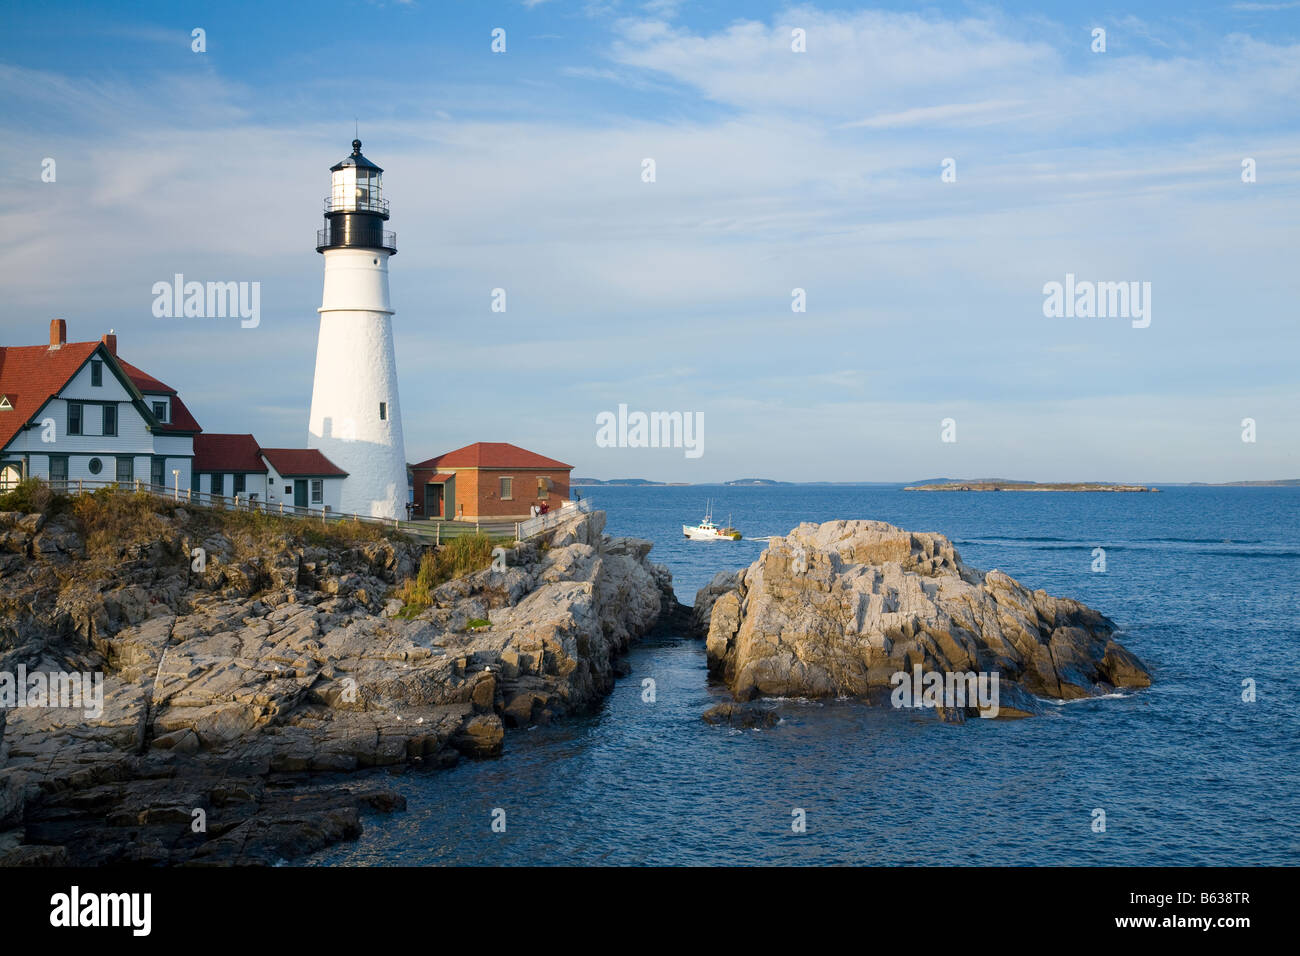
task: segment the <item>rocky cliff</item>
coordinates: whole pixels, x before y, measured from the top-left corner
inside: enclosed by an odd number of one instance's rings
[[[706,634],[710,672],[723,680],[739,702],[762,696],[849,696],[877,699],[888,695],[898,673],[998,673],[1002,716],[1025,716],[1041,709],[1036,698],[1070,699],[1150,684],[1149,674],[1136,657],[1112,639],[1115,623],[1079,602],[1028,589],[1000,571],[981,572],[964,564],[949,540],[940,534],[912,533],[875,520],[802,524],[784,538],[774,537],[756,563],[737,574],[721,573],[697,595],[693,621]],[[944,709],[946,717],[961,720],[977,708]]]
[[[506,570],[481,570],[437,587],[432,606],[408,619],[388,594],[418,566],[423,545],[394,535],[354,544],[309,541],[294,533],[249,533],[202,512],[155,502],[141,519],[148,530],[119,544],[98,540],[71,514],[0,514],[0,673],[93,672],[103,674],[103,714],[93,719],[82,710],[24,706],[0,711],[0,863],[273,863],[358,834],[363,809],[400,809],[402,799],[369,778],[343,774],[375,767],[451,765],[461,757],[499,754],[506,729],[589,709],[609,692],[628,642],[649,630],[672,599],[670,575],[647,560],[650,542],[605,537],[603,512],[582,515],[509,553]],[[203,547],[206,566],[196,572],[191,555]]]

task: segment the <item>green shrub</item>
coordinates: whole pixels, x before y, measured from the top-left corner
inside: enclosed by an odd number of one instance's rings
[[[492,552],[495,547],[513,545],[513,538],[493,538],[481,533],[456,538],[434,550],[425,553],[415,576],[404,582],[393,594],[405,604],[401,615],[410,617],[433,604],[432,592],[445,582],[488,568],[492,561]]]
[[[16,511],[26,513],[48,513],[54,509],[56,505],[65,504],[67,500],[65,496],[55,494],[46,483],[36,478],[28,478],[23,480],[10,490],[0,495],[0,511]]]

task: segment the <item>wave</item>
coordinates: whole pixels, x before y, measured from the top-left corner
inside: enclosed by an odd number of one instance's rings
[[[1057,537],[1023,536],[1004,535],[996,535],[998,536],[976,537],[965,539],[964,543],[970,543],[1004,541],[1047,542],[1068,542],[1076,539]]]
[[[1068,699],[1061,699],[1037,697],[1038,700],[1060,706],[1084,702],[1115,699],[1125,699],[1136,695],[1129,693],[1113,692],[1108,694]]]
[[[790,703],[820,707],[825,706],[824,700],[802,697],[771,696],[762,698],[765,700],[780,703]],[[857,698],[846,696],[835,697],[836,700],[852,700]]]
[[[1008,539],[968,539],[954,541],[955,545],[963,547],[970,545],[993,545],[1039,551],[1090,551],[1099,546],[1109,552],[1142,551],[1167,551],[1180,552],[1198,556],[1208,556],[1292,559],[1300,557],[1300,551],[1286,545],[1257,542],[1183,541],[1189,547],[1177,547],[1174,539],[1150,539],[1138,542],[1108,543],[1101,541],[1078,541],[1054,544],[1037,544],[1026,541],[1018,542]],[[1205,547],[1204,545],[1220,545],[1224,543],[1241,546],[1237,547]]]
[[[1057,543],[1084,544],[1075,538],[1024,536],[998,535],[1000,536],[972,537],[959,540],[955,538],[953,544],[968,544],[1010,542],[1043,543]],[[1259,539],[1158,537],[1140,539],[1143,542],[1206,544],[1232,544],[1236,545],[1253,544],[1269,544],[1265,540]]]

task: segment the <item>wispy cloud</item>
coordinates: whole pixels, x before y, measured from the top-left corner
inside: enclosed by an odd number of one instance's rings
[[[916,108],[902,112],[883,114],[843,124],[845,128],[860,127],[874,129],[883,129],[913,126],[987,125],[1019,118],[1016,112],[1025,106],[1024,100],[995,100],[978,103],[945,104],[938,106]]]
[[[1236,2],[1231,5],[1231,9],[1241,11],[1275,11],[1295,8],[1300,7],[1300,0],[1291,0],[1291,2]]]
[[[954,471],[935,438],[940,418],[959,414],[968,473],[1004,472],[1027,453],[1015,435],[1040,435],[1034,462],[1086,453],[1102,472],[1162,478],[1247,477],[1206,451],[1211,421],[1265,420],[1282,443],[1263,447],[1251,467],[1282,475],[1300,470],[1293,251],[1300,173],[1297,48],[1284,39],[1234,34],[1207,45],[1155,23],[1146,51],[1087,55],[1087,32],[966,14],[835,13],[808,7],[706,29],[690,14],[626,3],[600,23],[601,41],[515,78],[504,71],[418,83],[380,75],[369,95],[384,107],[363,131],[368,153],[384,166],[400,248],[391,274],[409,449],[423,457],[473,440],[545,435],[545,452],[593,470],[593,414],[616,403],[707,411],[711,451],[689,475],[676,457],[656,478],[732,478],[769,456],[772,435],[791,436],[805,478],[904,478]],[[11,107],[0,122],[0,319],[6,343],[39,341],[50,315],[65,315],[85,339],[117,326],[125,355],[182,389],[209,430],[252,431],[271,445],[303,440],[322,268],[312,243],[330,165],[346,151],[352,113],[339,121],[338,88],[300,78],[269,87],[221,72],[217,58],[190,68],[71,74],[0,65],[0,94]],[[1155,280],[1157,311],[1147,335],[1117,324],[1045,321],[1040,288],[1068,271],[1094,278]],[[251,333],[200,321],[167,323],[149,315],[149,286],[179,271],[196,278],[263,282],[263,326]],[[39,159],[58,157],[58,183],[39,182]],[[491,290],[508,290],[508,312],[489,312]],[[807,29],[808,52],[790,51],[792,27]],[[1257,160],[1258,183],[1241,183],[1240,161]],[[940,181],[942,158],[955,157],[957,182]],[[807,291],[808,312],[791,311],[793,288]],[[641,180],[644,158],[656,160],[656,182]],[[220,389],[209,385],[216,367],[230,370]]]

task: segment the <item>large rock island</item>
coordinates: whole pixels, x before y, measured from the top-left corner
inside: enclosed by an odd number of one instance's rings
[[[759,697],[811,697],[848,696],[871,699],[889,695],[897,674],[980,672],[999,674],[1001,716],[1024,716],[1040,710],[1036,698],[1072,699],[1149,685],[1151,679],[1141,662],[1112,638],[1114,622],[1078,602],[1030,590],[1000,571],[981,572],[964,564],[948,538],[938,534],[909,532],[876,520],[802,524],[784,538],[774,537],[756,563],[739,573],[721,573],[696,596],[695,625],[706,632],[709,668],[741,703]],[[946,714],[961,720],[976,708]]]
[[[611,690],[629,643],[675,605],[668,571],[647,561],[650,542],[603,535],[604,513],[584,514],[509,552],[505,570],[483,568],[436,585],[424,606],[408,606],[390,596],[425,567],[430,547],[399,535],[181,507],[149,495],[103,494],[44,502],[41,511],[0,513],[0,673],[12,698],[15,675],[90,673],[102,679],[102,713],[54,707],[29,692],[0,711],[0,864],[275,863],[359,834],[362,811],[401,809],[403,799],[364,769],[441,766],[501,752],[505,730],[591,709]]]

